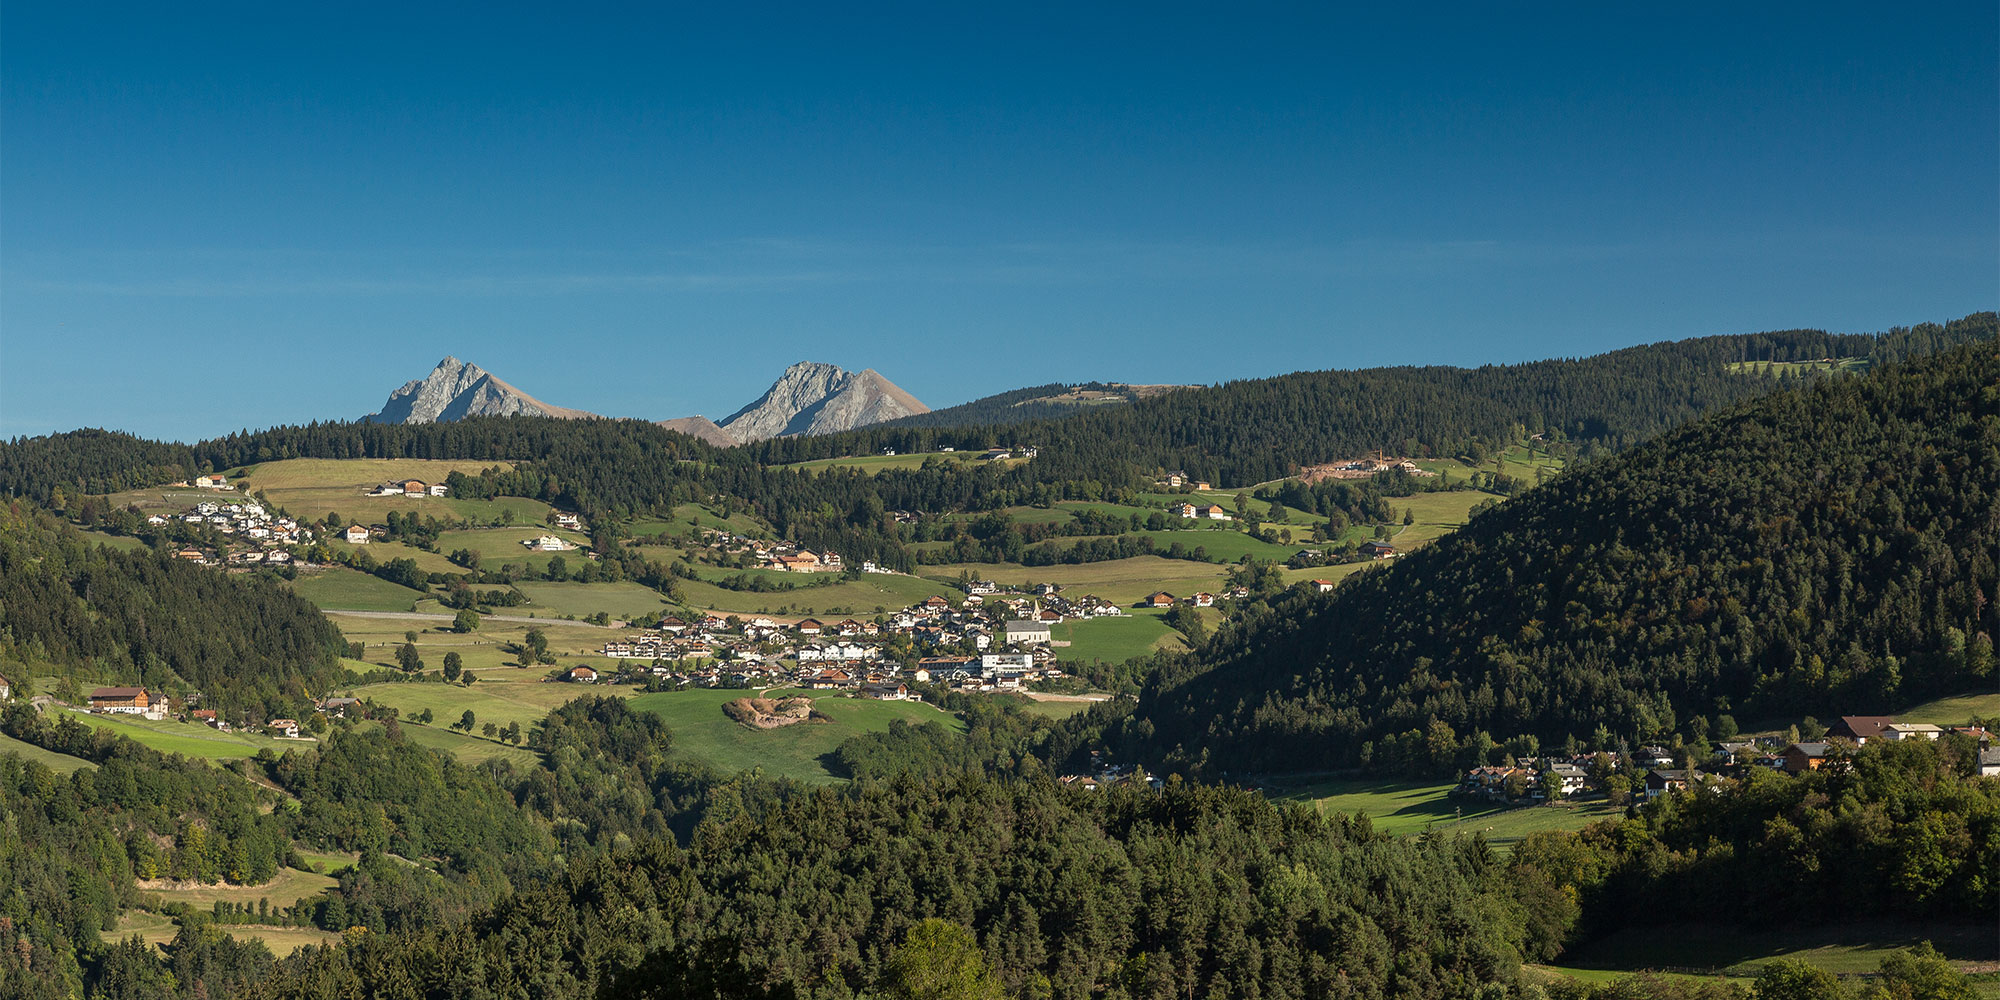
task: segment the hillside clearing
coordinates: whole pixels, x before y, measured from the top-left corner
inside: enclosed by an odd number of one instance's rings
[[[812,721],[770,730],[751,730],[726,716],[720,706],[747,693],[739,690],[698,689],[683,691],[635,695],[632,706],[661,715],[674,735],[674,751],[728,774],[760,768],[768,775],[818,783],[838,780],[820,759],[848,738],[861,733],[886,731],[892,721],[937,722],[956,732],[964,732],[964,724],[954,716],[924,703],[878,701],[845,697],[824,692],[785,692],[814,698],[814,709],[833,718],[830,722]]]

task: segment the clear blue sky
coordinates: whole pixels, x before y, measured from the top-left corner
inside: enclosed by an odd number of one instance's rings
[[[1210,382],[1310,368],[1524,360],[1704,334],[1807,326],[1865,332],[1995,307],[2000,268],[1996,5],[1985,1],[1918,5],[1443,4],[1406,14],[1299,5],[1146,4],[803,6],[749,13],[551,5],[7,4],[0,33],[0,436],[102,425],[172,439],[368,412],[447,353],[470,359],[547,401],[617,416],[721,415],[750,400],[795,359],[876,368],[935,407],[1044,381]]]

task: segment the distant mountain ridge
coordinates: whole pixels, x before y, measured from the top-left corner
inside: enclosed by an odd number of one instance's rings
[[[586,411],[554,406],[541,401],[471,363],[447,356],[423,379],[410,381],[391,393],[381,410],[364,418],[370,422],[389,423],[422,423],[457,420],[465,417],[523,415],[574,419],[597,416]]]
[[[775,437],[833,433],[931,412],[927,406],[871,368],[854,374],[831,364],[800,362],[790,366],[764,394],[718,423],[700,415],[654,421],[660,426],[723,447]],[[381,410],[361,418],[367,422],[405,424],[460,420],[468,417],[525,415],[572,419],[596,417],[597,413],[547,404],[471,363],[447,355],[423,379],[411,380],[391,393]]]
[[[701,415],[655,421],[658,425],[666,429],[691,436],[719,447],[728,447],[740,443],[735,437],[712,421]]]
[[[871,368],[855,374],[830,364],[801,361],[789,367],[759,399],[719,422],[719,427],[738,441],[747,442],[769,438],[834,433],[928,412],[930,408]]]

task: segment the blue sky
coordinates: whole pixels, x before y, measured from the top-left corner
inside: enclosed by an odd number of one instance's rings
[[[1995,5],[1696,5],[1639,9],[1487,3],[1398,12],[1210,4],[778,7],[745,13],[647,6],[8,4],[0,28],[0,436],[100,425],[177,439],[368,412],[447,353],[471,360],[549,402],[620,416],[727,415],[797,359],[876,368],[934,407],[1048,381],[1210,382],[1311,368],[1528,360],[1704,334],[1801,327],[1867,332],[1995,307],[2000,273]]]

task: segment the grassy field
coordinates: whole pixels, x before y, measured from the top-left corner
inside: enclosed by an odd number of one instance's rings
[[[437,683],[384,683],[354,687],[351,695],[398,709],[401,717],[407,719],[427,708],[433,712],[435,732],[444,736],[461,738],[447,728],[469,710],[474,712],[477,723],[493,722],[502,727],[515,722],[525,729],[565,702],[590,694],[627,695],[631,689],[610,685],[589,685],[541,681],[545,668],[515,670],[510,668],[482,673],[479,681],[471,686]],[[419,740],[462,756],[467,749],[427,735]],[[494,751],[508,748],[474,738]],[[408,726],[405,731],[414,735],[422,726]]]
[[[74,717],[87,724],[123,735],[160,751],[201,758],[226,759],[254,756],[259,750],[267,748],[278,754],[293,749],[312,749],[316,744],[306,741],[283,740],[243,731],[222,733],[202,725],[166,720],[149,720],[129,715],[102,715],[75,713]]]
[[[394,666],[396,649],[404,643],[406,633],[414,631],[417,635],[414,643],[428,670],[440,670],[446,652],[459,652],[466,668],[482,673],[494,669],[506,675],[516,674],[515,655],[508,646],[520,643],[531,628],[543,631],[550,651],[562,666],[581,659],[598,662],[597,652],[615,632],[599,627],[553,619],[533,622],[502,622],[487,618],[476,632],[462,635],[449,630],[450,622],[371,618],[343,615],[336,611],[329,614],[348,639],[366,644],[365,663],[350,663],[351,668],[364,671],[373,666]],[[535,609],[506,609],[533,617]],[[527,673],[537,677],[550,668],[543,667]]]
[[[1753,361],[1731,362],[1726,365],[1726,371],[1731,374],[1773,377],[1795,377],[1809,373],[1823,373],[1827,372],[1854,373],[1865,371],[1870,367],[1870,359],[1863,357],[1844,357],[1840,358],[1803,361]]]
[[[361,571],[335,566],[330,566],[322,570],[301,574],[290,584],[294,591],[324,610],[409,611],[424,594]]]
[[[230,472],[230,480],[248,479],[250,492],[261,492],[274,504],[301,519],[316,520],[336,511],[346,520],[372,524],[384,523],[390,511],[470,520],[476,523],[496,523],[510,510],[516,523],[541,523],[549,509],[547,505],[531,499],[510,497],[486,500],[427,497],[372,497],[364,495],[380,483],[413,478],[429,483],[442,482],[454,470],[473,476],[488,467],[511,468],[510,463],[472,460],[296,459],[261,463]]]
[[[86,529],[78,532],[85,540],[109,546],[115,549],[130,551],[144,550],[148,548],[145,542],[129,536],[117,535]]]
[[[1960,966],[2000,962],[2000,949],[1990,924],[1910,923],[1870,920],[1863,916],[1858,919],[1811,922],[1806,926],[1792,928],[1736,927],[1723,922],[1623,929],[1596,939],[1559,957],[1564,967],[1605,974],[1628,970],[1670,967],[1728,970],[1732,975],[1753,976],[1763,964],[1781,958],[1794,958],[1836,974],[1873,973],[1886,953],[1927,940]]]
[[[856,580],[839,582],[826,587],[800,587],[794,590],[761,593],[732,591],[702,580],[681,581],[682,596],[691,606],[721,613],[785,613],[780,609],[789,608],[796,614],[873,614],[877,607],[893,611],[934,596],[951,594],[950,588],[918,577],[893,574],[867,574]],[[751,575],[766,575],[775,581],[792,582],[826,575],[773,573],[750,570]],[[737,572],[705,567],[700,571],[712,577],[734,576]]]
[[[142,886],[140,892],[156,897],[163,903],[180,902],[197,909],[210,909],[215,902],[246,903],[254,907],[260,899],[268,899],[273,908],[288,907],[301,899],[316,895],[337,884],[333,877],[285,868],[270,882],[260,886],[239,886],[220,883],[181,889],[149,889]]]
[[[1942,698],[1913,707],[1896,715],[1898,722],[1925,723],[1943,726],[1963,725],[1975,716],[1985,720],[2000,720],[2000,693],[1989,692]]]
[[[1123,537],[1146,537],[1152,539],[1157,550],[1164,551],[1177,542],[1190,551],[1198,547],[1203,548],[1208,558],[1234,562],[1246,554],[1261,560],[1282,562],[1298,552],[1302,546],[1283,546],[1265,542],[1235,530],[1194,530],[1179,530],[1127,532]],[[1052,544],[1059,549],[1071,548],[1085,539],[1079,538],[1055,539]]]
[[[360,855],[353,853],[302,851],[297,852],[301,860],[313,868],[316,873],[324,875],[333,875],[357,862]]]
[[[752,537],[769,537],[773,534],[770,526],[748,512],[737,512],[725,518],[706,506],[694,504],[683,504],[674,508],[673,518],[676,523],[685,524],[691,521],[696,522],[700,527],[713,528]]]
[[[258,925],[218,925],[218,929],[240,941],[261,940],[274,955],[283,957],[308,944],[322,945],[339,943],[341,935],[315,928],[277,927]],[[141,910],[126,910],[120,917],[114,930],[106,935],[107,939],[123,940],[137,934],[147,945],[162,946],[172,941],[180,927],[171,918]]]
[[[1168,559],[1154,555],[1087,564],[1026,567],[1009,563],[987,564],[949,564],[920,567],[920,572],[931,579],[943,581],[956,580],[962,571],[974,577],[1008,585],[1044,582],[1053,582],[1065,586],[1065,596],[1078,597],[1090,593],[1127,607],[1151,593],[1162,590],[1181,596],[1191,592],[1217,589],[1227,572],[1222,565]]]
[[[922,703],[873,701],[829,695],[815,696],[815,707],[832,718],[831,722],[808,722],[771,730],[752,730],[726,717],[720,706],[751,692],[698,689],[634,696],[633,706],[660,714],[672,731],[677,752],[729,774],[761,767],[766,774],[813,782],[836,780],[819,759],[848,738],[861,733],[885,731],[896,718],[916,723],[935,721],[962,733],[964,725],[955,717]]]
[[[1297,569],[1283,568],[1279,570],[1280,576],[1287,584],[1308,580],[1323,579],[1337,583],[1345,578],[1361,571],[1386,567],[1390,560],[1349,563]]]
[[[66,775],[80,769],[97,768],[96,764],[83,759],[51,751],[0,733],[0,754],[14,753],[26,760],[37,761],[60,774]]]
[[[1624,813],[1601,802],[1510,808],[1454,799],[1448,795],[1453,783],[1427,784],[1369,779],[1343,779],[1321,782],[1284,792],[1276,797],[1283,801],[1305,802],[1322,812],[1367,813],[1377,831],[1398,835],[1434,830],[1447,833],[1483,833],[1488,841],[1503,851],[1533,831],[1577,829],[1603,819],[1620,817]]]
[[[105,934],[106,941],[122,941],[136,935],[150,946],[161,946],[171,942],[178,932],[178,924],[169,917],[142,910],[133,909],[122,912],[113,930]]]
[[[308,945],[332,945],[340,943],[342,939],[341,934],[308,927],[276,927],[256,925],[227,925],[220,928],[237,941],[259,940],[277,957],[285,957]]]
[[[464,548],[479,553],[483,570],[494,570],[505,564],[525,565],[537,573],[544,572],[552,558],[560,555],[568,566],[575,567],[588,559],[581,549],[588,546],[590,540],[580,533],[537,525],[519,527],[505,527],[441,532],[437,548],[446,554]],[[545,534],[550,534],[579,546],[576,550],[561,552],[545,552],[531,551],[522,543]]]
[[[1420,494],[1407,498],[1391,498],[1390,503],[1396,513],[1395,532],[1390,541],[1401,549],[1414,548],[1449,533],[1468,521],[1471,508],[1485,501],[1500,499],[1493,495],[1475,491],[1455,491],[1439,493]],[[1407,526],[1400,523],[1405,510],[1415,515],[1416,523]]]
[[[431,725],[407,724],[400,726],[406,740],[448,753],[462,764],[475,765],[491,760],[506,760],[518,774],[539,766],[540,757],[533,751],[448,729],[459,717],[455,714],[449,719],[441,718]]]
[[[548,613],[581,617],[600,612],[622,619],[657,613],[671,606],[663,596],[649,587],[628,581],[589,584],[521,581],[515,587],[529,599],[534,609]],[[519,615],[521,609],[503,609],[506,614]]]
[[[351,544],[342,539],[330,539],[327,544],[333,551],[352,553],[366,551],[376,564],[385,564],[393,560],[405,558],[410,559],[427,573],[438,573],[457,574],[464,573],[465,569],[454,564],[443,554],[430,552],[398,542],[372,541],[364,545]]]
[[[891,469],[919,469],[929,460],[954,461],[969,464],[981,461],[979,452],[964,451],[948,453],[915,453],[890,456],[883,455],[855,456],[801,462],[782,467],[811,471],[817,471],[832,468],[847,468],[856,469],[872,474]],[[1006,467],[1023,464],[1027,459],[1000,459],[996,464]]]
[[[1024,698],[1024,709],[1030,713],[1060,720],[1083,711],[1090,707],[1090,702],[1079,700],[1047,701]]]
[[[425,597],[424,593],[361,571],[337,566],[329,566],[324,569],[301,574],[290,584],[294,591],[324,610],[385,611],[399,612],[412,610],[417,601]]]
[[[1051,639],[1058,641],[1070,640],[1071,646],[1055,648],[1060,660],[1075,662],[1102,661],[1117,664],[1162,648],[1180,649],[1185,647],[1182,636],[1162,621],[1163,610],[1139,609],[1132,612],[1130,617],[1110,617],[1061,622],[1051,629]]]

